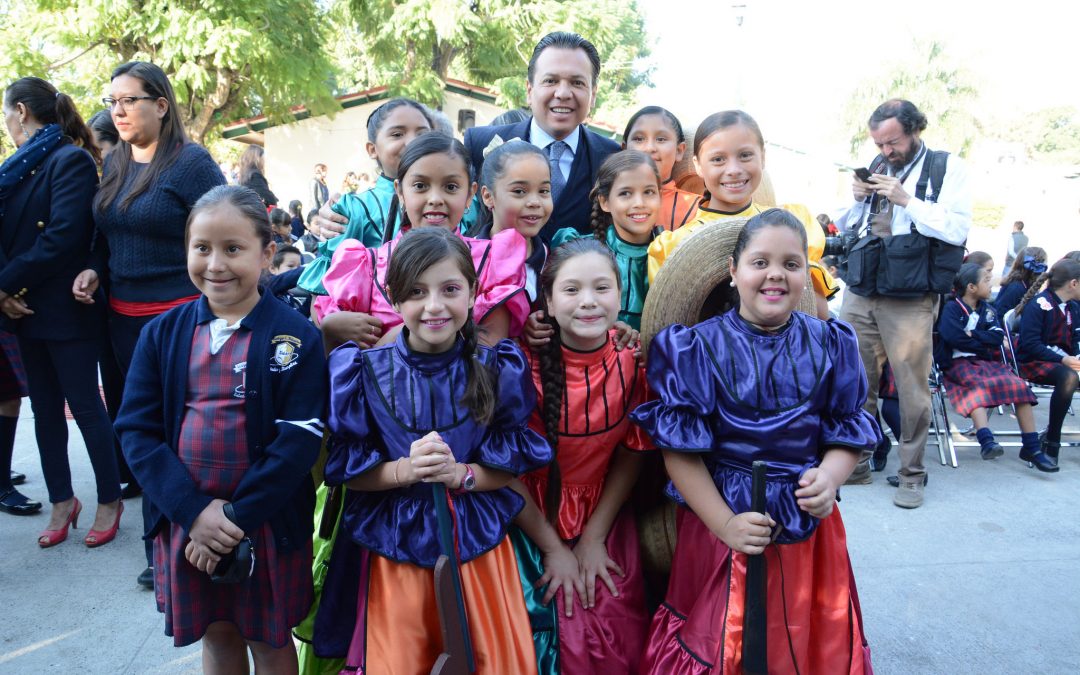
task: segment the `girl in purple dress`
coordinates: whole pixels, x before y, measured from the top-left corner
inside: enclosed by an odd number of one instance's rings
[[[652,673],[741,673],[748,557],[764,555],[768,577],[765,594],[768,672],[869,673],[870,665],[841,516],[835,505],[838,491],[853,469],[861,451],[881,439],[873,418],[862,409],[868,387],[851,327],[796,312],[807,273],[807,237],[800,220],[782,209],[770,209],[750,219],[740,232],[730,260],[730,274],[739,296],[737,308],[692,327],[674,325],[662,330],[650,344],[647,380],[657,399],[640,406],[631,416],[663,451],[671,481],[668,494],[683,506],[678,515],[678,535],[666,600],[654,617],[641,671]],[[768,464],[765,514],[751,510],[751,466],[758,459]]]
[[[304,617],[312,600],[311,543],[314,492],[310,472],[319,451],[326,394],[325,362],[318,333],[303,317],[257,285],[274,252],[266,209],[255,192],[245,187],[224,186],[212,189],[196,203],[187,224],[187,272],[203,296],[157,317],[143,330],[135,352],[116,426],[127,460],[152,503],[147,537],[155,537],[154,560],[156,600],[176,647],[202,640],[204,673],[247,672],[249,649],[258,672],[295,672],[297,660],[289,630]],[[235,573],[227,584],[211,576],[228,570]],[[255,555],[243,565],[238,551],[249,547]]]

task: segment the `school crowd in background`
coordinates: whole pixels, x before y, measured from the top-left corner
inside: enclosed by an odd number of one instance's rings
[[[376,179],[350,173],[339,193],[326,184],[327,166],[316,163],[309,193],[284,205],[265,179],[261,147],[244,151],[234,180],[183,131],[173,87],[159,66],[137,60],[115,68],[103,111],[84,122],[68,96],[40,78],[21,78],[3,92],[5,124],[18,149],[0,168],[0,510],[22,516],[42,511],[10,464],[21,398],[29,395],[51,514],[37,541],[43,549],[63,544],[83,513],[68,468],[65,402],[84,440],[96,479],[95,514],[83,542],[90,548],[113,542],[126,504],[139,497],[146,562],[138,581],[151,590],[176,646],[201,642],[206,673],[246,672],[249,652],[259,672],[427,673],[440,658],[484,673],[872,672],[838,499],[841,485],[867,483],[889,460],[882,418],[898,444],[895,505],[915,509],[924,501],[931,373],[940,372],[952,407],[972,421],[984,460],[1005,453],[989,428],[987,410],[1014,404],[1023,444],[1018,456],[1041,472],[1058,472],[1063,430],[1080,372],[1080,251],[1052,261],[1017,228],[995,298],[990,256],[964,250],[972,210],[964,161],[919,140],[929,121],[910,100],[886,100],[868,119],[880,155],[852,180],[852,207],[834,221],[768,194],[764,134],[750,113],[729,109],[706,117],[689,140],[677,116],[660,106],[643,107],[627,121],[621,144],[586,128],[602,69],[595,47],[582,36],[556,31],[535,45],[525,78],[531,113],[467,130],[462,141],[440,131],[437,113],[409,98],[388,99],[367,119],[367,152],[379,164]],[[1048,429],[1035,428],[1032,382],[1052,388]],[[695,180],[673,174],[689,152]]]

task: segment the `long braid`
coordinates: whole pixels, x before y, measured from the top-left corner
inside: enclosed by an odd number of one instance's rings
[[[1031,284],[1024,295],[1014,309],[1014,313],[1017,317],[1022,313],[1023,309],[1026,305],[1035,295],[1039,293],[1041,288],[1050,276],[1050,272],[1047,271],[1037,277]]]
[[[491,372],[480,359],[477,352],[478,340],[474,321],[471,312],[460,332],[464,340],[462,356],[466,363],[467,373],[467,382],[463,401],[476,421],[483,425],[490,423],[493,416],[496,395],[494,379]]]
[[[611,220],[610,215],[603,211],[597,198],[593,196],[590,222],[595,239],[606,244],[606,235]]]
[[[546,346],[540,353],[540,370],[543,395],[542,406],[542,415],[546,437],[552,449],[553,457],[548,467],[548,481],[543,504],[549,522],[553,523],[557,522],[561,499],[561,472],[558,462],[558,451],[559,427],[565,390],[565,374],[563,368],[562,351],[559,327],[557,321],[549,315],[545,301],[541,303],[544,310],[544,321],[553,328],[554,333]]]
[[[392,240],[395,233],[396,226],[396,222],[400,210],[402,220],[407,224],[408,220],[407,214],[401,207],[399,199],[395,191],[388,211],[388,215],[384,224],[383,243],[386,243]]]

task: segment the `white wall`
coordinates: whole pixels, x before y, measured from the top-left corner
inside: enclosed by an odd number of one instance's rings
[[[331,193],[339,191],[344,175],[349,171],[366,172],[374,178],[376,174],[376,163],[368,157],[365,149],[367,117],[384,101],[374,101],[343,110],[333,117],[321,116],[269,128],[264,131],[266,156],[265,165],[267,178],[283,209],[293,198],[303,201],[305,214],[310,209],[309,186],[315,164],[321,162],[328,166],[327,182]],[[467,108],[476,111],[476,126],[486,125],[503,110],[492,104],[448,91],[444,100],[443,110],[456,128],[459,109]]]

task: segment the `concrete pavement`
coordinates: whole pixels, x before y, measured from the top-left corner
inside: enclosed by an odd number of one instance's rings
[[[1080,671],[1080,448],[1064,449],[1059,474],[1041,475],[1018,460],[1013,447],[1000,459],[982,462],[975,448],[959,450],[960,469],[940,466],[934,446],[926,452],[930,476],[924,507],[909,512],[894,507],[882,473],[874,474],[874,485],[844,487],[841,506],[877,675],[936,673],[1074,673]],[[138,500],[128,503],[117,541],[96,550],[86,549],[81,540],[92,523],[95,498],[92,475],[78,429],[70,422],[74,490],[85,506],[79,529],[63,544],[44,551],[36,545],[36,534],[47,525],[47,516],[17,517],[0,513],[0,673],[198,673],[201,669],[198,645],[177,650],[163,633],[164,619],[156,610],[152,593],[136,586],[135,578],[144,565]],[[13,465],[30,476],[21,490],[32,498],[48,501],[37,456],[29,405],[25,400]],[[1015,420],[994,415],[993,428],[1016,430]],[[1036,408],[1038,422],[1045,425],[1046,401]],[[1068,417],[1066,426],[1080,426],[1080,418]],[[888,467],[894,474],[897,460],[894,455]]]

